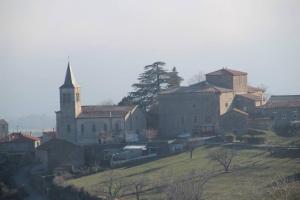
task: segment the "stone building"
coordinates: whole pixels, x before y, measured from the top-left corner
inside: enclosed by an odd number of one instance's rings
[[[0,152],[4,153],[17,154],[33,154],[35,150],[40,144],[40,139],[31,135],[31,133],[27,133],[15,132],[16,133],[11,133],[4,141],[0,142]]]
[[[4,119],[0,119],[0,140],[8,136],[8,131],[9,133],[8,128],[8,124]]]
[[[247,74],[248,73],[225,68],[206,74],[206,80],[202,82],[193,85],[182,87],[173,88],[163,91],[158,95],[159,109],[159,132],[162,137],[173,137],[183,133],[200,134],[211,134],[223,131],[220,123],[223,115],[235,108],[239,113],[254,112],[257,106],[265,105],[264,90],[249,86],[247,82]],[[246,128],[239,128],[240,130],[244,130]],[[227,121],[229,117],[224,117]],[[236,115],[228,115],[232,117]]]
[[[255,117],[266,117],[272,119],[274,125],[286,124],[293,121],[299,121],[300,119],[300,95],[272,95],[266,104],[256,108]]]
[[[70,63],[68,65],[64,83],[60,88],[60,111],[56,112],[56,122],[58,137],[79,144],[93,144],[126,141],[127,135],[134,134],[139,134],[143,132],[146,127],[146,121],[144,112],[137,106],[81,106],[81,100],[80,87],[76,82],[70,66]]]
[[[248,132],[249,116],[249,114],[248,113],[235,108],[234,108],[221,116],[220,121],[220,126],[224,132],[233,133],[244,134]]]
[[[55,138],[39,146],[36,150],[36,156],[40,162],[41,162],[44,170],[49,171],[53,171],[55,168],[60,167],[66,167],[70,168],[75,167],[79,167],[84,165],[84,154],[83,147],[74,144],[65,140]]]
[[[49,141],[49,140],[57,138],[57,132],[53,130],[51,131],[43,131],[42,136],[42,141],[40,142],[44,143]]]

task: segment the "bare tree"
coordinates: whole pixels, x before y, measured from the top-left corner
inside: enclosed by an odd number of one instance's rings
[[[217,162],[219,164],[224,168],[224,172],[228,172],[231,165],[233,159],[236,154],[234,150],[232,149],[219,149],[210,153],[209,156],[210,159]]]
[[[190,85],[198,83],[205,80],[205,76],[203,71],[199,71],[199,72],[195,74],[188,80],[188,84]]]
[[[194,171],[191,172],[186,174],[179,179],[170,182],[170,183],[166,188],[166,195],[168,200],[202,200],[203,198],[204,186],[210,178],[210,174],[207,172],[202,172],[198,173]]]
[[[263,90],[263,98],[265,102],[268,101],[269,97],[270,99],[271,94],[269,93],[268,88],[266,85],[262,84],[261,85],[256,88],[258,88],[262,90]]]
[[[187,145],[189,153],[190,153],[190,158],[191,160],[193,156],[193,152],[197,146],[197,141],[195,140],[190,140]]]
[[[127,186],[124,181],[124,180],[121,179],[119,175],[114,172],[115,171],[111,170],[105,180],[102,182],[101,187],[102,192],[106,199],[107,200],[114,200],[119,198],[122,197],[125,191],[124,191]]]
[[[133,187],[134,192],[136,199],[136,200],[140,200],[141,194],[142,196],[143,191],[148,184],[149,182],[147,178],[143,175],[139,175],[139,176],[131,180],[131,184]]]

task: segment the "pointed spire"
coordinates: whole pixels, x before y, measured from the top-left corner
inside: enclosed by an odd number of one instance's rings
[[[70,61],[68,61],[68,65],[65,78],[65,82],[64,83],[61,87],[62,88],[71,88],[78,87],[77,83],[76,82],[75,78],[73,74],[72,69],[70,65]]]

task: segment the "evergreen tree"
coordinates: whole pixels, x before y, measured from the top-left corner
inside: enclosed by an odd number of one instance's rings
[[[132,85],[133,89],[134,87],[134,92],[130,92],[128,96],[123,98],[119,105],[140,105],[143,109],[148,110],[149,110],[150,106],[153,104],[154,98],[160,91],[162,89],[166,88],[168,81],[168,72],[164,69],[165,63],[163,62],[155,62],[154,64],[148,65],[144,67],[144,72],[139,75],[138,80],[139,82]]]
[[[169,88],[172,87],[179,87],[181,83],[183,80],[183,78],[179,76],[177,71],[176,68],[177,67],[173,67],[172,71],[168,73],[167,87]]]

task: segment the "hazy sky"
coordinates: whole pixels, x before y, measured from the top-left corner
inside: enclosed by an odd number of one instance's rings
[[[77,81],[81,86],[83,104],[96,104],[106,100],[111,99],[116,103],[131,90],[131,84],[135,82],[138,74],[142,72],[143,66],[159,60],[167,63],[169,67],[176,66],[182,77],[187,80],[200,71],[207,72],[223,67],[228,67],[249,72],[249,82],[253,85],[265,84],[273,94],[300,94],[300,0],[194,0],[97,0],[93,1],[57,0],[46,1],[38,0],[0,0],[0,117],[15,117],[43,113],[51,115],[59,108],[58,87],[63,83],[67,64],[67,59],[69,55]]]

